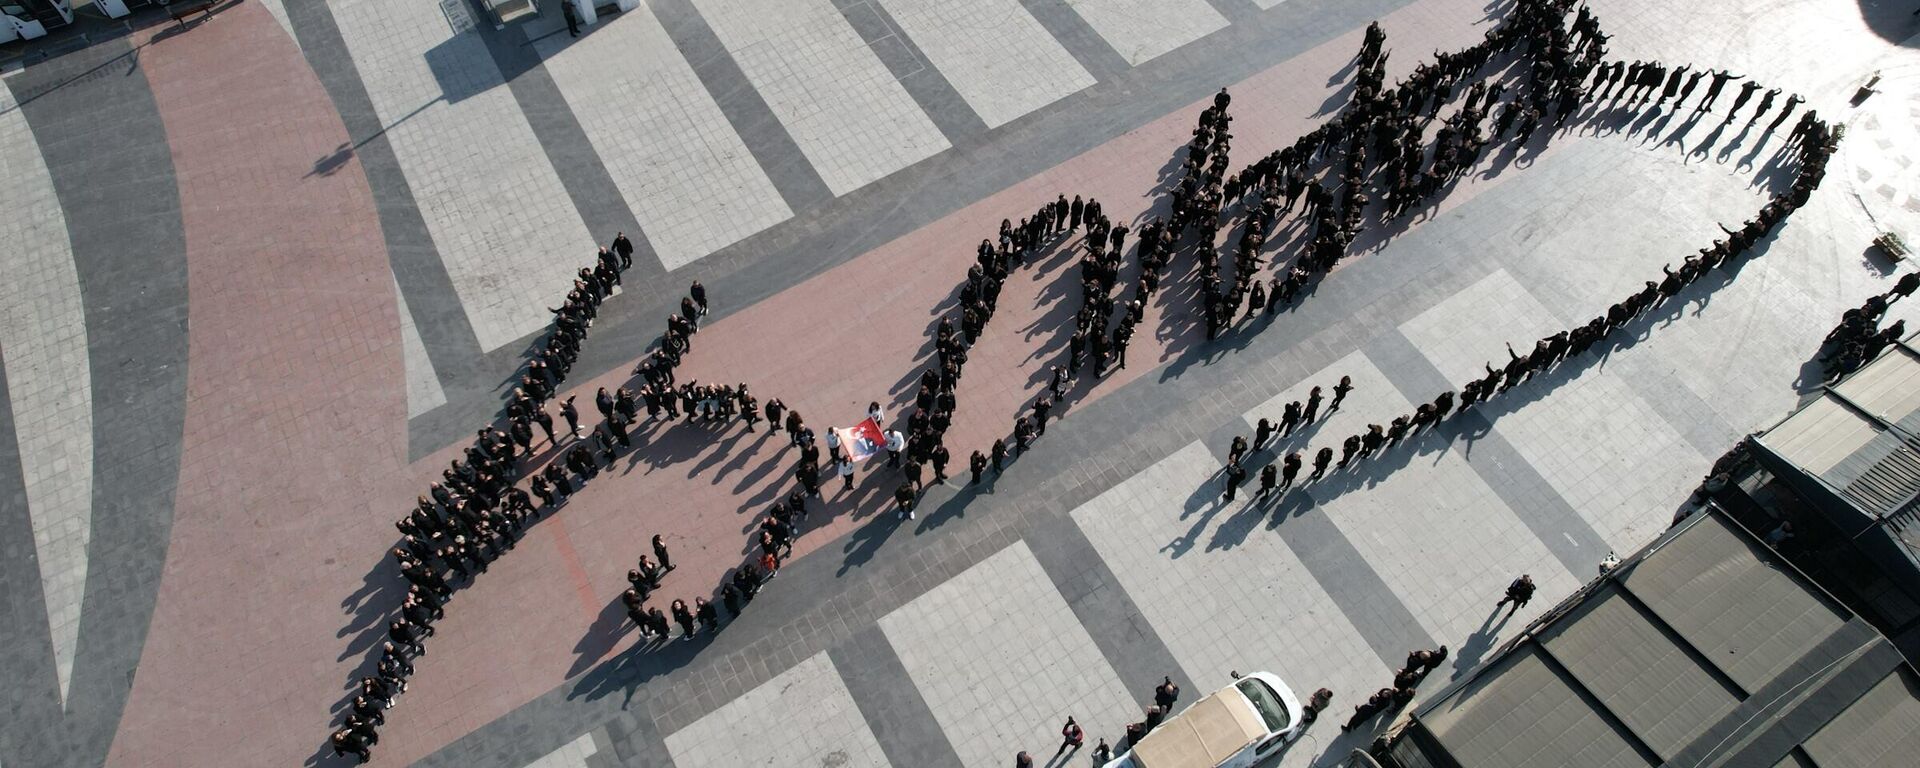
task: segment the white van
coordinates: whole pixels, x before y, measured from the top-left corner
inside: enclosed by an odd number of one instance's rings
[[[1302,707],[1289,688],[1273,673],[1255,672],[1197,701],[1166,720],[1103,768],[1251,768],[1279,754],[1281,747],[1298,736],[1303,728]]]

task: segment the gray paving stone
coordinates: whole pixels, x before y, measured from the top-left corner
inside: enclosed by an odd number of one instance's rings
[[[989,0],[960,4],[912,0],[886,0],[875,8],[882,8],[926,55],[926,59],[979,116],[985,128],[995,128],[1095,83],[1093,77],[1015,0]],[[853,18],[851,5],[843,9]],[[940,114],[928,110],[938,121]]]
[[[324,0],[282,0],[291,26],[306,58],[330,96],[355,143],[315,162],[315,173],[324,174],[351,158],[360,162],[378,209],[382,233],[401,293],[409,297],[410,313],[428,356],[443,385],[451,390],[470,376],[481,350],[477,339],[414,198],[413,192],[386,136],[385,124],[376,112],[332,14]]]
[[[68,691],[79,633],[92,524],[93,459],[93,410],[84,308],[66,221],[35,137],[10,89],[0,81],[0,169],[6,169],[9,183],[0,186],[0,209],[14,213],[0,223],[0,240],[12,244],[6,280],[0,282],[0,344],[20,449],[19,458],[45,604],[54,643],[57,676],[63,700]]]
[[[656,258],[640,258],[643,247],[647,256],[654,256],[651,242],[630,208],[624,196],[564,95],[534,49],[519,42],[511,32],[480,24],[475,27],[540,146],[594,243],[610,245],[616,232],[625,232],[635,245],[635,263],[622,280],[644,281],[668,271]],[[587,265],[594,255],[591,249],[573,258],[578,265]],[[567,283],[548,289],[563,297]]]
[[[1044,753],[1044,746],[1057,744],[1058,729],[1071,715],[1091,734],[1117,734],[1136,714],[1125,688],[1024,543],[1013,544],[881,619],[878,623],[965,765],[989,765],[1003,762],[1022,749]],[[964,670],[949,663],[957,657],[973,660]]]
[[[1137,66],[1226,26],[1228,21],[1206,0],[1064,0],[1078,14],[1132,66]]]
[[[651,7],[644,4],[603,22],[579,40],[556,34],[536,42],[544,64],[578,118],[594,152],[605,162],[608,174],[644,224],[647,243],[655,248],[658,263],[670,272],[790,217],[791,211],[691,67],[682,57]]]
[[[883,633],[876,627],[870,627],[855,634],[829,653],[847,689],[888,761],[894,766],[923,766],[927,768],[958,768],[962,764],[925,701]]]
[[[836,765],[858,768],[890,765],[827,655],[815,655],[719,708],[684,729],[667,736],[665,742],[678,766],[751,766]]]
[[[1145,613],[1087,536],[1066,515],[1055,513],[1041,517],[1027,539],[1036,558],[1123,683],[1134,695],[1134,702],[1143,710],[1152,703],[1151,688],[1165,677],[1172,677],[1180,686],[1192,688],[1192,679],[1152,625],[1142,622]]]
[[[694,4],[742,71],[834,194],[842,195],[948,148],[949,143],[908,93],[828,0],[809,0],[754,7],[714,0],[694,0]]]
[[[164,129],[145,77],[127,40],[116,39],[36,65],[8,81],[39,146],[64,213],[86,318],[88,368],[113,373],[92,378],[93,450],[92,510],[114,524],[96,526],[88,546],[89,559],[114,565],[89,569],[72,676],[64,710],[29,708],[11,722],[6,733],[43,741],[25,753],[49,756],[48,764],[85,766],[103,763],[146,637],[172,517],[185,397],[186,323],[186,262],[178,194]],[[44,679],[47,669],[4,669],[15,679]],[[115,170],[110,176],[98,172],[102,164]]]
[[[835,4],[840,13],[872,50],[945,137],[949,145],[982,139],[990,126],[977,115],[939,67],[935,66],[915,40],[907,36],[885,7],[873,2]]]
[[[555,252],[593,254],[595,241],[531,126],[479,32],[452,35],[437,5],[331,0],[329,5],[373,107],[482,351],[495,350],[546,326],[551,317],[543,308],[560,296],[576,268],[573,260],[552,258]]]

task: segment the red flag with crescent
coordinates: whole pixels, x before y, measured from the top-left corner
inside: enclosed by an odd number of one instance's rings
[[[874,419],[868,418],[850,427],[835,428],[842,448],[853,461],[862,461],[884,450],[886,440],[880,427]]]

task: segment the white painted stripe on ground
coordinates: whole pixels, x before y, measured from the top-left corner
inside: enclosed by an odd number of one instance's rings
[[[65,219],[39,146],[10,89],[0,80],[0,180],[0,255],[0,353],[4,364],[62,700],[66,699],[72,674],[83,605],[90,535],[94,456],[90,369],[82,294]]]
[[[883,0],[889,13],[990,128],[999,126],[1096,83],[1094,78],[1015,0],[975,0],[958,4],[941,0]]]
[[[592,732],[588,732],[565,745],[525,766],[525,768],[587,768],[587,759],[598,753],[598,746],[594,743]]]
[[[545,327],[552,317],[544,308],[558,303],[577,267],[589,263],[597,247],[481,39],[474,32],[454,36],[439,6],[432,3],[373,0],[328,0],[339,27],[432,238],[483,351],[492,351]]]
[[[1071,715],[1092,738],[1119,733],[1138,713],[1126,688],[1024,541],[1015,542],[882,618],[878,623],[965,766],[1004,765],[1013,750],[1058,743],[1060,726]]]
[[[672,271],[792,216],[790,210],[648,6],[643,4],[608,21],[583,38],[549,35],[539,45],[547,67],[624,198],[631,206],[665,268]]]
[[[880,768],[889,765],[876,739],[828,655],[824,651],[807,658],[664,739],[675,765],[691,768],[702,766],[780,767],[789,766],[835,766],[841,768]]]
[[[748,79],[834,194],[840,196],[948,148],[944,136],[829,0],[785,0],[777,3],[742,0],[694,0],[696,6]]]
[[[408,415],[412,418],[445,404],[446,397],[406,299],[405,294],[396,283],[395,288],[403,340],[403,361],[407,391]]]
[[[1131,66],[1139,65],[1226,26],[1228,22],[1205,0],[1066,0]]]

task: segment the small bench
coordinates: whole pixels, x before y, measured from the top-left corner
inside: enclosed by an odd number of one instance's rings
[[[197,13],[210,18],[214,4],[214,0],[195,0],[187,2],[170,4],[167,9],[171,19],[183,27],[187,17]]]
[[[1885,232],[1874,238],[1872,242],[1896,260],[1901,260],[1910,254],[1910,249],[1900,236],[1892,232]]]

